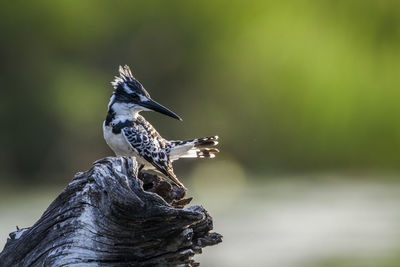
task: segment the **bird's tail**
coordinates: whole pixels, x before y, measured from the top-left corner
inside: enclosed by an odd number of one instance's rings
[[[170,160],[174,161],[180,158],[214,158],[216,153],[220,151],[213,147],[218,144],[218,136],[210,136],[212,137],[207,137],[189,140],[183,141],[171,141],[171,150],[169,154]]]

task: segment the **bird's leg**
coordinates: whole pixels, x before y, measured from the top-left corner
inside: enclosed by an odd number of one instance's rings
[[[139,174],[141,172],[145,165],[143,164],[142,163],[139,167],[138,172]]]

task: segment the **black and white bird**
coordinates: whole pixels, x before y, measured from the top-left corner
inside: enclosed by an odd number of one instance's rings
[[[115,78],[111,83],[114,88],[108,107],[108,111],[106,119],[103,124],[103,130],[105,141],[117,156],[124,156],[135,157],[141,169],[153,169],[163,174],[179,187],[184,187],[176,176],[173,171],[172,162],[181,158],[213,158],[218,151],[214,146],[218,144],[218,136],[214,136],[184,141],[170,141],[163,138],[148,121],[145,120],[143,116],[139,115],[139,111],[156,111],[176,119],[182,120],[179,116],[165,107],[152,100],[149,94],[142,85],[132,74],[128,66],[119,67],[119,72],[120,76]]]

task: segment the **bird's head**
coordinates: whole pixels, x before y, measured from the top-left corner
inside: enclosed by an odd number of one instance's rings
[[[124,67],[120,66],[119,71],[120,76],[116,76],[114,80],[111,83],[114,88],[114,91],[111,97],[109,105],[109,109],[112,109],[114,112],[122,114],[132,114],[137,113],[141,111],[156,111],[163,114],[179,120],[183,120],[179,116],[170,110],[153,100],[151,98],[149,94],[142,85],[132,74],[129,67],[126,64]]]

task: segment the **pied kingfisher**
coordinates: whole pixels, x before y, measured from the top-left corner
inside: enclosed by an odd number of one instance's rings
[[[176,119],[182,120],[178,115],[151,99],[149,94],[142,85],[132,74],[128,66],[119,67],[119,72],[120,76],[115,78],[111,83],[114,88],[108,107],[108,111],[106,119],[103,124],[103,130],[105,141],[115,153],[118,156],[124,156],[135,157],[141,169],[154,169],[163,174],[179,187],[184,187],[173,172],[172,161],[182,158],[213,158],[219,150],[211,147],[218,144],[217,140],[219,136],[214,136],[184,141],[170,141],[163,138],[148,121],[145,120],[143,116],[139,115],[139,111],[156,111]]]

